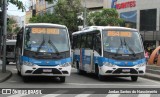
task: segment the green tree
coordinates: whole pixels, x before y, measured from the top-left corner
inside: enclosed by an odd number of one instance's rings
[[[15,0],[6,0],[9,2],[17,6],[19,8],[17,9],[22,9],[23,12],[25,9],[25,7],[21,1]]]
[[[105,26],[109,25],[112,26],[119,26],[123,24],[123,19],[119,18],[118,16],[118,12],[114,9],[102,9],[102,11],[98,12],[90,13],[87,18],[88,24],[89,25]]]
[[[13,26],[16,22],[13,18],[9,18],[7,25],[7,30],[8,34],[12,34],[13,32]]]
[[[20,30],[20,26],[19,28],[18,26],[14,29],[13,34],[17,34]]]
[[[80,0],[58,0],[58,1],[55,6],[54,9],[54,13],[52,14],[46,14],[42,16],[39,15],[34,17],[30,19],[30,22],[34,23],[38,22],[39,24],[39,22],[46,23],[55,23],[65,25],[67,26],[70,32],[73,32],[78,30],[78,24],[79,26],[78,21],[79,21],[78,16],[78,12],[79,14],[82,10],[81,3],[80,5]]]
[[[9,2],[17,6],[19,8],[17,9],[22,9],[23,12],[25,10],[25,6],[24,5],[21,1],[17,0],[6,0]],[[44,0],[50,2],[56,1],[57,0]]]
[[[67,26],[71,32],[79,30],[78,29],[78,24],[79,26],[78,21],[79,21],[78,17],[78,13],[82,12],[82,8],[81,5],[80,0],[59,0],[59,2],[58,2],[56,7],[55,5],[55,10],[57,17],[61,18],[58,20],[60,20],[60,24],[63,24]],[[62,18],[62,22],[61,20]]]

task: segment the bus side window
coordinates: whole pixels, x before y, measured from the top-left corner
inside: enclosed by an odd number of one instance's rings
[[[17,35],[17,38],[16,47],[21,48],[22,48],[23,40],[23,28],[22,28]]]
[[[85,48],[86,36],[84,33],[82,36],[81,34],[81,48]]]
[[[94,34],[94,50],[96,50],[101,56],[102,51],[101,53],[101,38],[100,34]]]
[[[81,35],[77,35],[76,46],[76,48],[80,48],[81,44]]]
[[[93,49],[93,39],[92,41],[93,37],[93,34],[87,34],[86,37],[86,43],[85,41],[86,45],[85,43],[86,47],[86,48]]]

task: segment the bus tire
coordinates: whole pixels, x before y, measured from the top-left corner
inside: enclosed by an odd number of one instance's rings
[[[58,77],[60,78],[60,82],[63,83],[65,82],[65,76],[60,76],[62,77]]]
[[[9,65],[9,61],[6,61],[6,64]]]
[[[79,75],[83,74],[83,70],[80,70],[79,68],[79,64],[77,60],[76,64],[77,68],[77,72]]]
[[[21,76],[21,72],[17,69],[17,73],[20,77]]]
[[[24,82],[28,82],[29,80],[30,79],[26,76],[22,76]]]
[[[99,76],[99,71],[98,64],[95,64],[95,72],[96,76]]]
[[[104,76],[100,75],[99,72],[98,64],[95,64],[95,73],[97,77],[98,75],[98,79],[101,81],[104,81]]]
[[[104,81],[105,78],[103,77],[105,76],[99,75],[98,74],[98,78],[100,81]]]
[[[131,76],[131,80],[134,81],[134,82],[138,80],[138,76]]]

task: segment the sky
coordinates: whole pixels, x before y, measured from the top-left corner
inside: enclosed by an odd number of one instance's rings
[[[7,13],[9,15],[14,15],[18,16],[16,15],[20,16],[20,17],[25,15],[25,12],[22,12],[22,10],[18,10],[18,8],[14,5],[10,3],[9,2]],[[18,1],[22,1],[27,10],[29,6],[29,0],[20,0]]]

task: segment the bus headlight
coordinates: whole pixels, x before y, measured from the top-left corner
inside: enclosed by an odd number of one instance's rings
[[[106,66],[111,67],[115,67],[115,65],[108,62],[104,62],[103,65]]]
[[[146,65],[145,63],[140,63],[142,64],[138,64],[137,67],[142,67]]]
[[[23,65],[31,66],[36,65],[30,62],[23,62]]]
[[[72,65],[68,62],[60,65],[58,66],[62,67],[66,67]]]

